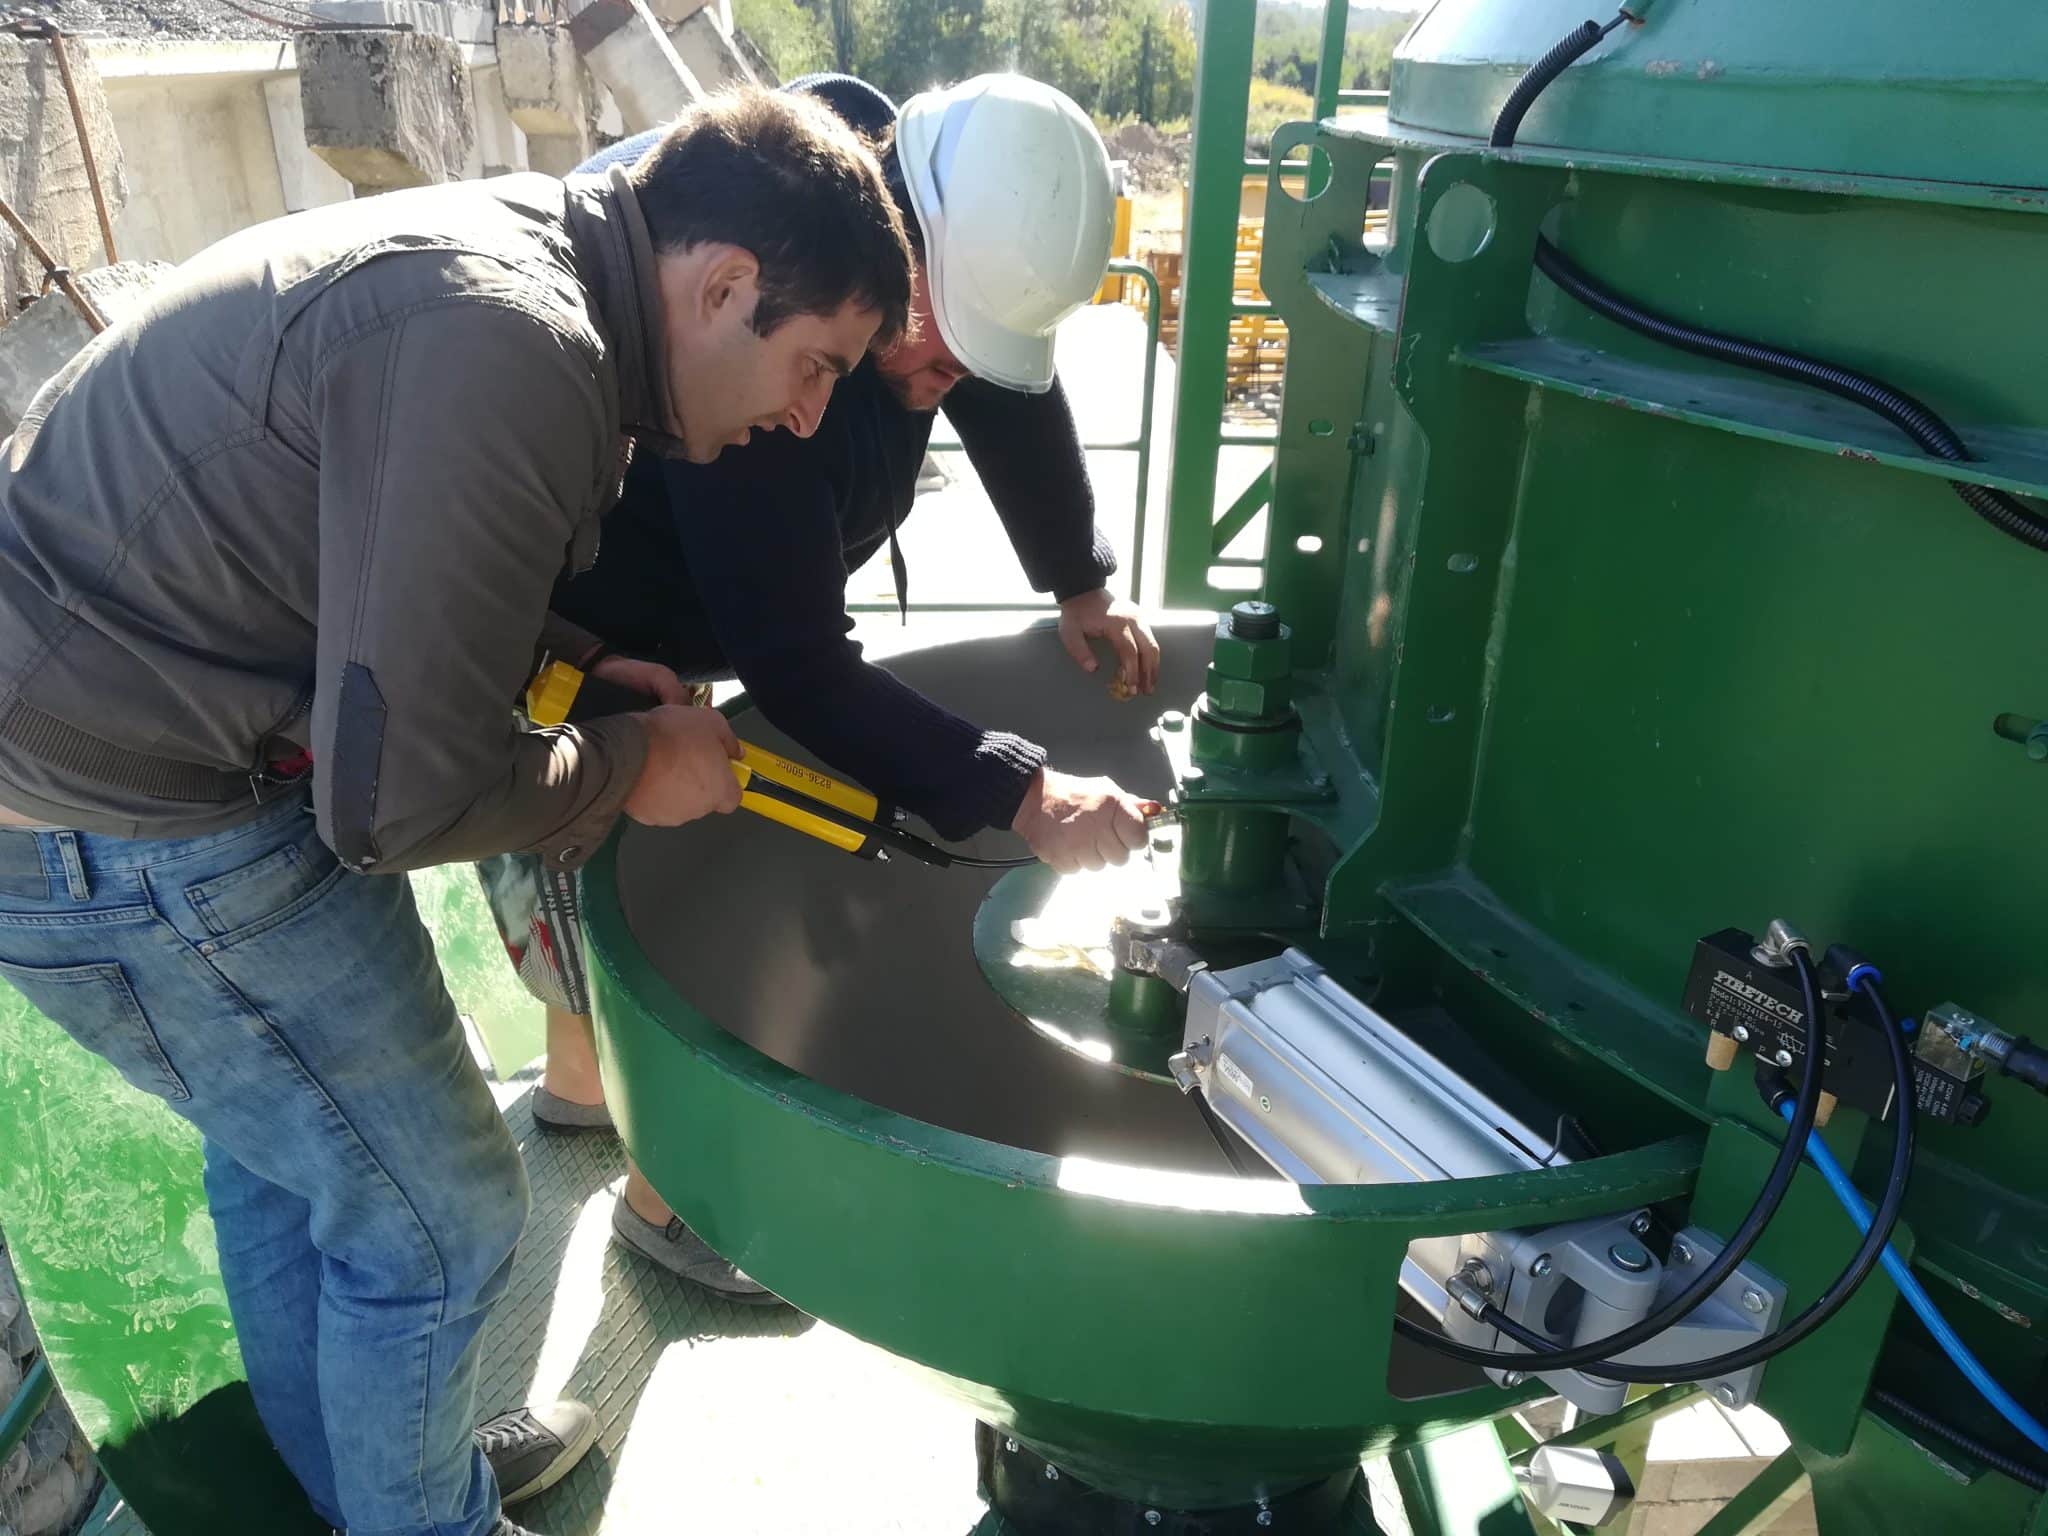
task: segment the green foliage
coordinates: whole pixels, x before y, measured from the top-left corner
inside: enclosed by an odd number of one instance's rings
[[[1323,6],[1291,0],[1262,0],[1254,43],[1254,73],[1260,78],[1313,94],[1320,58]],[[1347,23],[1342,89],[1386,89],[1390,76],[1392,51],[1415,19],[1412,13],[1352,6]]]
[[[1247,116],[1246,142],[1249,151],[1262,156],[1268,150],[1273,134],[1282,124],[1314,119],[1314,100],[1306,90],[1256,77],[1251,84]]]
[[[859,75],[899,101],[918,91],[993,70],[1016,70],[1054,84],[1100,119],[1135,117],[1154,123],[1186,117],[1193,105],[1195,35],[1183,0],[737,0],[735,17],[786,79],[814,68],[835,68]]]
[[[781,79],[788,80],[806,73],[835,67],[832,43],[827,27],[813,9],[793,0],[734,0],[734,22],[760,49]]]

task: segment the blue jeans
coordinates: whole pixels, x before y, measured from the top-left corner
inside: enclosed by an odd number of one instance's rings
[[[136,1087],[163,1099],[200,1129],[221,1265],[252,1391],[270,1436],[322,1517],[354,1536],[484,1536],[499,1520],[498,1488],[472,1437],[479,1329],[505,1285],[530,1198],[520,1154],[472,1058],[405,878],[348,873],[319,839],[303,798],[291,798],[226,831],[182,840],[137,841],[76,832],[0,831],[0,976]]]

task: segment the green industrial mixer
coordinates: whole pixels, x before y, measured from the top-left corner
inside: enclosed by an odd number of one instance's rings
[[[1654,0],[1590,24],[1566,0],[1443,0],[1401,45],[1388,102],[1282,130],[1270,164],[1262,284],[1289,329],[1288,378],[1269,491],[1215,515],[1228,257],[1213,237],[1236,218],[1253,8],[1209,0],[1204,15],[1166,597],[1220,615],[1168,633],[1167,710],[1144,718],[1046,662],[1043,630],[911,653],[899,672],[943,702],[1005,697],[1009,724],[1169,805],[1143,860],[1099,878],[878,867],[749,819],[617,837],[585,875],[601,1054],[621,1134],[654,1183],[713,1245],[799,1307],[893,1353],[976,1414],[982,1489],[1016,1532],[1515,1532],[1622,1510],[1613,1459],[1653,1416],[1700,1395],[1773,1413],[1794,1447],[1719,1517],[1716,1535],[1760,1529],[1803,1476],[1825,1533],[2048,1532],[2042,1320],[2048,1319],[2048,1206],[2034,1188],[2048,1141],[2048,986],[2039,915],[2048,905],[2048,674],[2034,629],[2048,582],[2048,390],[2043,389],[2048,19],[2018,0],[1952,13],[1898,0],[1815,11],[1752,0]],[[222,1318],[175,1161],[153,1166],[174,1315],[155,1339],[102,1325],[133,1287],[92,1294],[61,1264],[27,1278],[85,1382],[129,1349],[178,1404],[223,1411]],[[1560,1392],[1588,1417],[1558,1443],[1531,1446],[1506,1414]],[[1266,501],[1259,591],[1248,601],[1237,540]],[[158,1456],[122,1485],[141,1509],[176,1481]],[[113,1404],[98,1431],[111,1448],[141,1413]],[[790,750],[742,707],[742,735]]]

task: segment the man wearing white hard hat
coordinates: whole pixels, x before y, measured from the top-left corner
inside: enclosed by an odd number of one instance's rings
[[[1062,870],[1122,862],[1144,842],[1142,803],[1112,782],[1062,774],[1032,741],[952,714],[862,658],[845,611],[846,576],[886,545],[902,604],[909,577],[896,539],[942,402],[1034,586],[1060,601],[1060,635],[1073,662],[1094,673],[1093,638],[1114,650],[1120,691],[1150,694],[1157,684],[1159,647],[1137,610],[1107,592],[1116,556],[1095,526],[1085,455],[1053,363],[1055,327],[1098,290],[1109,258],[1114,207],[1107,153],[1086,114],[1053,87],[1015,75],[988,75],[913,97],[899,113],[879,91],[847,76],[811,76],[785,88],[815,95],[887,151],[882,165],[921,260],[914,308],[921,334],[868,359],[839,383],[823,416],[796,430],[761,429],[708,465],[635,463],[592,569],[556,588],[553,609],[649,667],[665,695],[683,696],[683,680],[736,674],[765,716],[832,767],[955,840],[989,827],[1014,829],[1038,856]],[[543,1130],[608,1132],[581,978],[572,960],[520,970],[549,1008],[549,1065],[532,1110]],[[776,1301],[690,1232],[635,1172],[614,1212],[618,1240],[683,1278],[741,1303]],[[505,937],[530,959],[579,955],[566,885],[529,879],[515,859],[484,873]],[[651,133],[616,145],[580,169],[634,162],[656,139]]]

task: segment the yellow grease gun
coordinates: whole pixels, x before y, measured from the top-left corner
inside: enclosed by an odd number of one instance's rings
[[[886,861],[891,849],[935,867],[1009,869],[1037,863],[1034,857],[987,859],[952,851],[906,831],[898,823],[899,814],[862,789],[742,741],[742,756],[730,765],[742,791],[741,808],[858,857]],[[567,663],[551,660],[538,673],[526,693],[526,713],[536,726],[556,725],[651,708],[653,701],[645,694],[586,675]]]

